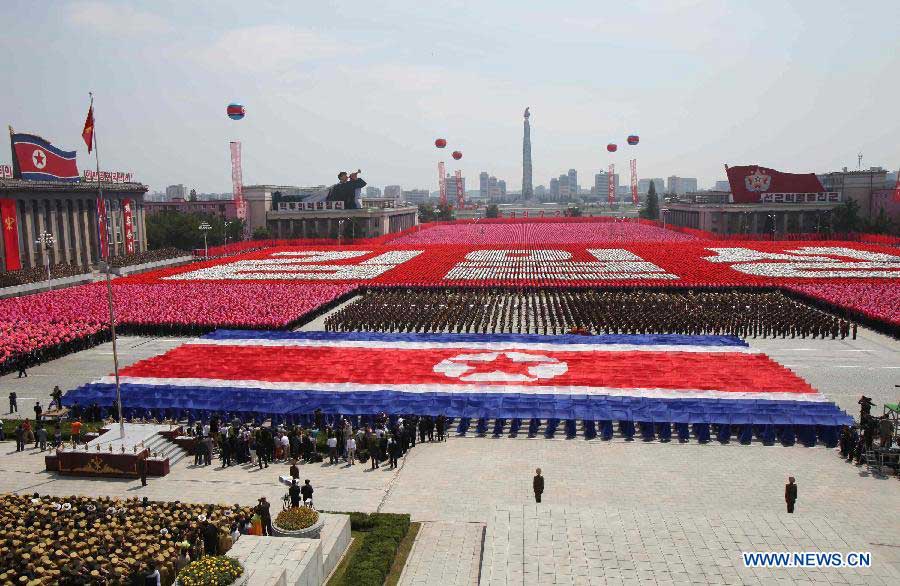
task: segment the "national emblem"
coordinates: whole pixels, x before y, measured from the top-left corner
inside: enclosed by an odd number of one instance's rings
[[[763,192],[768,190],[771,183],[771,176],[767,174],[758,167],[755,172],[746,176],[745,177],[745,186],[749,192]]]

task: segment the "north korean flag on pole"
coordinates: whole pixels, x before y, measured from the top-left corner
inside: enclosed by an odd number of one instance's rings
[[[80,180],[76,162],[76,151],[63,151],[39,136],[14,132],[11,136],[13,153],[20,178],[28,180],[49,181],[67,181],[74,182]]]

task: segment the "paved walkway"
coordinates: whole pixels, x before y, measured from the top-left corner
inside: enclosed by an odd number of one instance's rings
[[[325,510],[407,512],[425,524],[403,579],[406,584],[466,583],[479,568],[483,584],[599,583],[801,583],[900,584],[900,479],[872,477],[861,467],[845,464],[833,450],[821,448],[646,443],[642,442],[489,438],[452,438],[447,443],[418,445],[397,470],[321,465],[302,465],[300,474],[316,487],[316,505]],[[0,491],[51,494],[102,494],[204,502],[252,504],[265,495],[276,509],[285,489],[276,476],[287,473],[287,465],[274,465],[263,471],[249,467],[194,467],[187,458],[174,466],[171,474],[142,488],[137,480],[90,480],[58,476],[43,471],[43,458],[33,450],[15,455],[12,442],[0,443]],[[879,404],[899,398],[893,385],[900,382],[900,343],[861,329],[859,340],[750,340],[751,345],[761,349],[811,382],[849,412],[856,415],[858,395],[865,393]],[[20,413],[29,416],[36,396],[46,405],[54,383],[66,390],[90,381],[112,370],[109,343],[29,370],[30,378],[0,377],[1,400],[13,388],[20,394]],[[741,551],[872,551],[872,569],[747,570],[742,566]],[[184,342],[181,338],[122,338],[121,364],[153,356]],[[800,483],[796,515],[784,513],[783,484],[790,474]],[[548,488],[539,509],[533,502],[531,479],[535,467],[543,468]],[[483,552],[479,531],[485,527]]]
[[[465,523],[423,522],[399,582],[400,586],[473,586],[478,584],[481,562],[482,544],[485,531],[485,523]]]

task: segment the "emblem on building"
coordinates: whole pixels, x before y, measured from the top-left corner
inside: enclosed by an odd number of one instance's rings
[[[771,183],[771,176],[757,168],[755,172],[746,176],[744,180],[746,189],[751,192],[763,192],[768,190]]]

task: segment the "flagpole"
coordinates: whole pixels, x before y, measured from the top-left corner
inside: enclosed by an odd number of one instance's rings
[[[125,435],[123,413],[120,389],[120,381],[118,364],[117,345],[113,296],[111,281],[108,243],[107,245],[107,255],[105,259],[107,299],[108,300],[109,318],[113,355],[117,411],[119,422],[120,438],[124,439]],[[93,120],[92,135],[95,154],[98,194],[98,198],[102,200],[102,187],[100,175],[99,153],[96,129],[96,120],[94,116]],[[93,117],[93,95],[90,91],[90,110]],[[101,236],[109,238],[106,234]],[[100,252],[102,253],[102,246]]]

